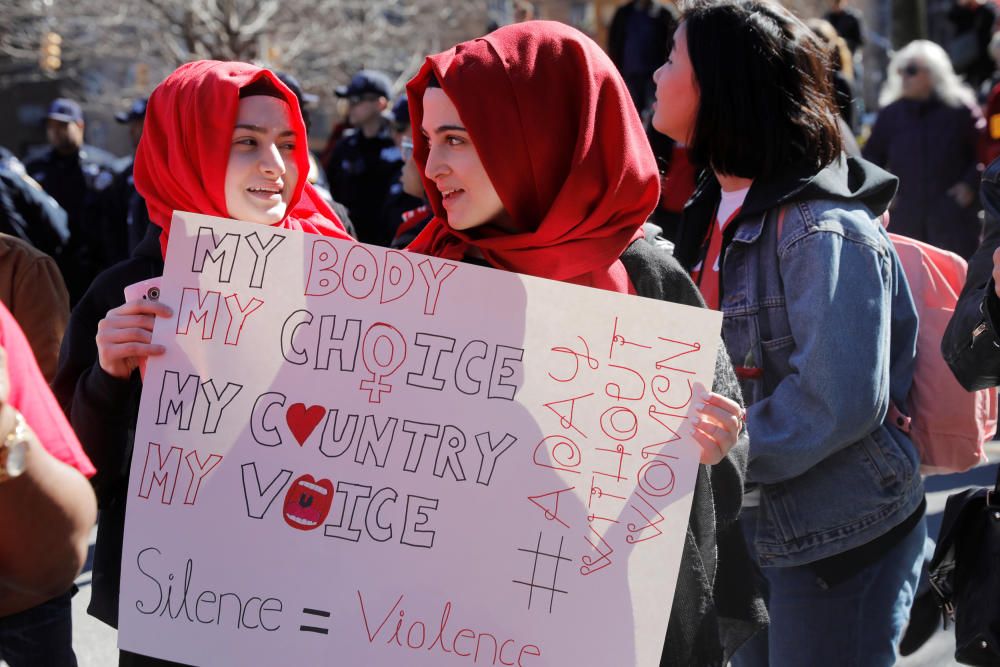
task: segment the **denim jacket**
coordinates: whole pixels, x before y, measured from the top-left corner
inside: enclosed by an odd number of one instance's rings
[[[884,423],[890,399],[901,407],[911,384],[916,340],[916,311],[898,259],[875,216],[884,210],[895,189],[895,179],[869,163],[847,157],[812,176],[792,176],[775,183],[754,182],[740,215],[726,232],[728,245],[721,269],[723,337],[742,383],[751,442],[748,481],[759,485],[761,494],[755,550],[762,566],[791,566],[805,564],[859,547],[888,532],[916,511],[924,495],[916,450],[905,434]],[[711,182],[690,201],[683,225],[697,234],[699,215],[709,218],[719,185]],[[688,266],[692,263],[692,239],[678,238],[679,259]],[[779,239],[778,216],[784,210]]]

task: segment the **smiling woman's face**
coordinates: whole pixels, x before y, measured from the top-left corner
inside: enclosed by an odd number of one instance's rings
[[[228,215],[232,218],[255,223],[270,225],[280,222],[286,214],[288,202],[295,190],[299,177],[294,155],[296,139],[289,120],[289,108],[286,102],[274,97],[257,95],[240,100],[225,177],[225,196]]]
[[[455,106],[445,92],[439,88],[428,88],[423,97],[423,117],[421,129],[429,144],[429,151],[424,171],[427,178],[433,181],[441,196],[449,226],[456,230],[469,230],[497,220],[505,214],[504,206],[485,169]]]

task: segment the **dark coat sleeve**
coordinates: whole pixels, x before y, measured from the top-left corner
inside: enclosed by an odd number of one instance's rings
[[[158,274],[154,263],[137,257],[123,262],[100,274],[73,311],[63,339],[53,390],[85,450],[97,469],[93,482],[101,506],[127,483],[131,444],[142,383],[137,372],[128,380],[118,379],[108,374],[100,367],[95,339],[98,324],[110,310],[124,303],[123,287]]]
[[[981,198],[986,214],[986,235],[979,248],[970,260],[966,281],[942,341],[942,353],[957,379],[969,391],[1000,385],[1000,341],[996,328],[1000,321],[1000,305],[992,276],[994,251],[1000,247],[1000,160],[996,160],[988,167],[982,178]]]

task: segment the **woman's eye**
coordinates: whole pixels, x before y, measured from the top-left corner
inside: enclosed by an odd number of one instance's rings
[[[465,143],[463,138],[454,135],[450,135],[445,138],[445,142],[451,146],[456,146],[461,145]]]
[[[247,146],[256,146],[256,140],[251,137],[242,137],[244,138],[239,138],[234,141],[235,144]]]
[[[294,151],[295,149],[295,144],[293,143],[285,143],[280,146],[281,150],[290,151]]]

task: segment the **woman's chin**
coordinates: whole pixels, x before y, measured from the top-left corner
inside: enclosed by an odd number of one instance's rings
[[[246,210],[230,216],[235,219],[250,223],[271,226],[280,222],[285,217],[286,208],[282,206],[279,211],[278,207],[266,210]]]

